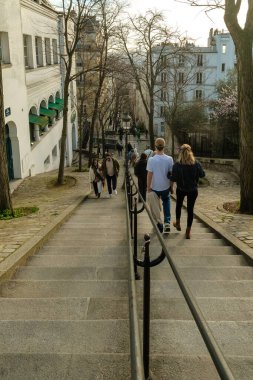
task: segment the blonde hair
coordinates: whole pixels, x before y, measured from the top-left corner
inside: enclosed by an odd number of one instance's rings
[[[165,140],[162,138],[157,138],[155,141],[155,145],[157,149],[158,150],[160,151],[164,149],[165,145]]]
[[[181,164],[191,165],[195,164],[195,160],[196,161],[193,153],[191,149],[191,146],[187,144],[183,144],[180,148],[179,156],[178,159]]]

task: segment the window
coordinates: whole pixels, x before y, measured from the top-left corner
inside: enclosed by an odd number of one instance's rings
[[[179,55],[179,64],[180,66],[184,65],[185,59],[186,58],[182,55]]]
[[[226,54],[227,47],[226,44],[223,44],[222,47],[222,53],[225,54]]]
[[[160,123],[161,133],[164,133],[165,129],[165,123],[163,122]]]
[[[54,64],[58,64],[58,55],[57,40],[55,39],[52,40],[53,56],[53,62]]]
[[[25,68],[28,69],[33,67],[32,52],[32,43],[31,36],[27,35],[23,35],[23,39],[24,53],[24,58]]]
[[[161,82],[166,82],[167,80],[167,74],[165,73],[161,73]]]
[[[178,80],[179,84],[182,84],[184,81],[184,73],[183,72],[179,72],[179,76]]]
[[[197,55],[197,66],[203,66],[203,56],[204,55],[201,54]]]
[[[201,98],[202,100],[202,90],[196,90],[196,99],[200,100]]]
[[[160,109],[160,117],[164,117],[165,115],[165,106],[161,106]]]
[[[202,84],[202,73],[197,73],[196,83],[198,84]]]
[[[166,55],[162,55],[161,58],[161,65],[162,67],[166,67],[167,63],[167,56]]]
[[[35,44],[36,58],[36,62],[37,66],[43,66],[43,57],[42,42],[42,38],[40,37],[35,37]]]
[[[162,101],[166,101],[167,97],[166,91],[162,90],[161,91],[161,99]]]
[[[47,65],[51,65],[51,55],[50,40],[49,38],[45,38],[45,47],[46,63]]]
[[[225,72],[225,63],[222,63],[221,67],[221,71],[224,72]]]
[[[8,33],[4,32],[0,32],[0,59],[4,65],[10,63],[9,46]]]

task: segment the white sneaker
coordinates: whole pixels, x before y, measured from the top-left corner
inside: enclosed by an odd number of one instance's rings
[[[117,190],[115,188],[114,193],[116,196],[117,194]]]
[[[112,194],[109,194],[109,198],[112,198]]]
[[[168,223],[164,223],[164,226],[163,233],[169,233],[170,231],[170,224]]]

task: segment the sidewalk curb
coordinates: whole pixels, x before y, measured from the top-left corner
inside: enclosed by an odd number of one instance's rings
[[[209,218],[199,211],[194,211],[194,215],[200,220],[206,224],[219,236],[223,238],[227,242],[234,247],[237,252],[245,256],[245,258],[249,261],[252,266],[253,262],[253,253],[251,249],[246,247],[245,248],[245,244],[239,241],[238,240],[238,239],[228,232],[221,226],[219,224],[218,228],[216,223],[209,219]]]
[[[226,231],[223,227],[214,222],[209,218],[202,213],[203,212],[198,211],[197,212],[195,208],[194,212],[194,216],[207,225],[212,229],[214,233],[220,237],[224,238],[225,241],[235,248],[235,249],[238,253],[243,255],[249,262],[252,266],[253,262],[253,250],[249,248],[245,247],[245,244],[241,242],[235,237],[230,233]],[[173,194],[172,197],[176,203],[176,199],[174,195]],[[182,206],[186,209],[185,205]]]
[[[80,196],[77,201],[76,201],[65,209],[61,214],[56,217],[54,221],[49,224],[38,232],[36,237],[30,239],[3,261],[0,265],[0,283],[10,278],[18,267],[24,264],[29,257],[35,254],[50,237],[54,233],[58,230],[61,225],[65,222],[78,207],[82,203],[87,199],[91,192],[89,190],[84,196]]]

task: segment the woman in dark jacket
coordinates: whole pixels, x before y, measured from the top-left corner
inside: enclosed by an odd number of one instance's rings
[[[144,153],[142,153],[139,160],[136,163],[134,167],[134,172],[138,179],[138,184],[139,190],[144,200],[146,201],[146,197],[147,181],[147,172],[146,168],[147,164],[147,155]]]
[[[173,165],[172,172],[171,181],[177,183],[176,196],[177,196],[176,207],[176,222],[173,223],[174,227],[179,231],[181,231],[180,221],[181,215],[181,210],[183,203],[184,197],[187,196],[187,219],[186,238],[190,240],[190,233],[193,220],[193,213],[194,205],[198,195],[198,180],[205,176],[205,172],[199,162],[196,161],[190,146],[187,144],[183,144],[180,148],[179,158],[177,162]]]

